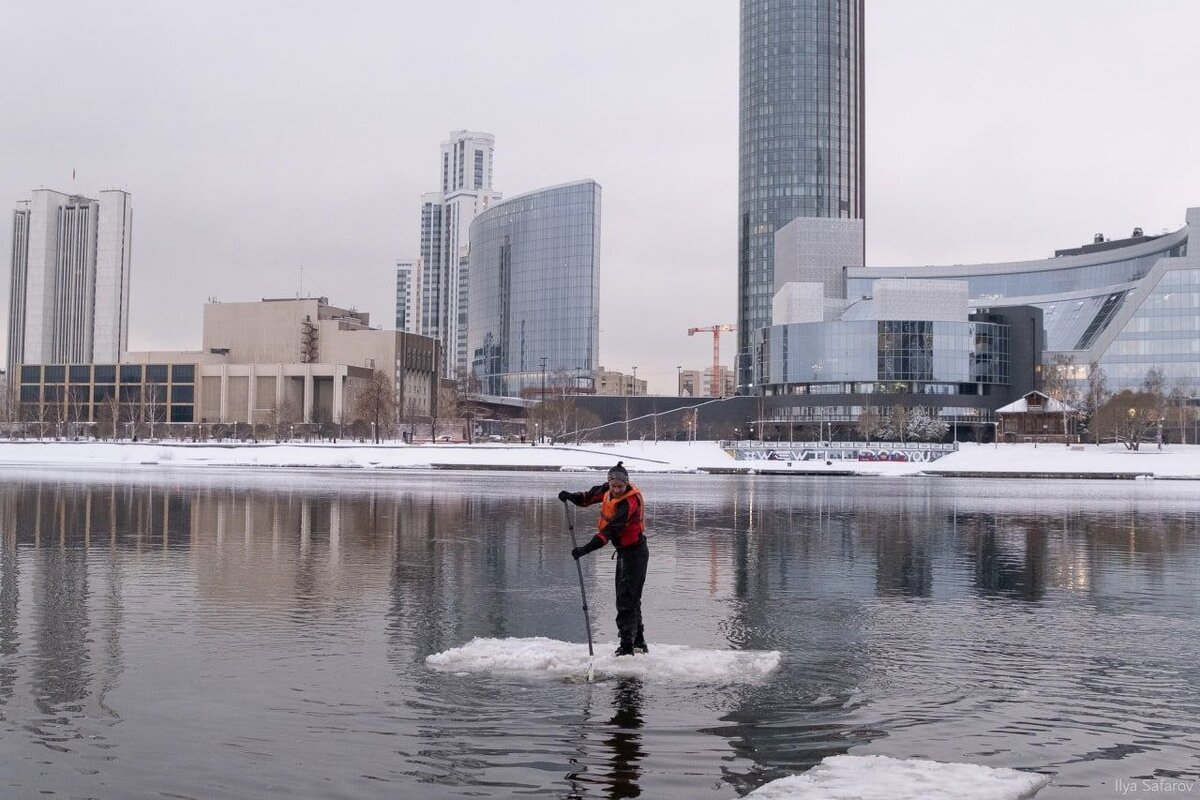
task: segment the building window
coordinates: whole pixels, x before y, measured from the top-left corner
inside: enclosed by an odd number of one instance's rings
[[[171,366],[171,379],[173,383],[194,383],[195,366],[191,364],[176,364]]]
[[[168,379],[168,365],[162,364],[151,364],[146,366],[146,383],[166,383]]]
[[[125,364],[120,366],[120,379],[121,383],[136,383],[140,384],[142,381],[142,365],[131,365]]]
[[[71,383],[91,383],[91,367],[88,365],[72,365],[69,369],[69,379]]]
[[[53,384],[60,384],[65,382],[65,365],[47,365],[44,367],[43,382]]]
[[[94,379],[96,383],[115,383],[116,370],[114,365],[94,365]]]
[[[42,370],[41,366],[21,366],[21,383],[34,384],[41,382],[41,378]]]

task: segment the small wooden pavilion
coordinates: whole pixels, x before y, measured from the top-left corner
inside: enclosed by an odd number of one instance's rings
[[[1070,420],[1076,412],[1071,406],[1053,399],[1039,391],[1031,391],[1018,400],[996,410],[998,422],[998,439],[1009,442],[1068,442],[1070,428]]]

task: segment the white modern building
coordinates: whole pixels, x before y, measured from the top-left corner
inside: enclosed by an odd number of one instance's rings
[[[420,304],[422,263],[419,259],[399,259],[396,263],[395,330],[410,333],[420,333]]]
[[[23,363],[88,363],[99,361],[117,363],[128,341],[132,209],[129,192],[118,190],[101,191],[96,199],[39,188],[14,211],[11,264],[8,367]]]
[[[420,318],[420,333],[442,342],[443,376],[453,378],[468,365],[467,347],[469,264],[469,228],[474,218],[499,200],[501,195],[492,189],[494,137],[488,133],[460,130],[451,132],[450,139],[441,144],[441,191],[422,195],[422,210],[420,256],[422,264]]]

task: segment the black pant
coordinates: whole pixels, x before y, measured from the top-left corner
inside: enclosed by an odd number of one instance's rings
[[[644,537],[639,544],[617,551],[615,579],[616,624],[621,641],[631,643],[642,640],[643,628],[641,610],[641,598],[647,571],[649,552]]]

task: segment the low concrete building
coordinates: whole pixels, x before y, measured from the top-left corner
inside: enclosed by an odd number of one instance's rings
[[[130,351],[123,354],[121,364],[33,364],[20,366],[18,402],[22,421],[98,423],[105,415],[135,422],[277,424],[284,420],[297,423],[353,422],[356,392],[367,385],[376,371],[384,373],[396,389],[396,421],[435,417],[438,404],[438,345],[435,340],[415,334],[371,328],[366,314],[330,306],[325,298],[268,300],[256,303],[208,303],[204,312],[203,351]]]
[[[226,355],[230,364],[337,364],[385,372],[395,387],[398,413],[401,418],[416,416],[436,416],[438,391],[437,367],[441,358],[438,341],[418,334],[370,327],[368,313],[331,306],[326,297],[265,299],[260,302],[208,303],[204,310],[203,352]]]
[[[647,382],[643,379],[637,379],[636,376],[613,370],[608,370],[601,365],[596,374],[596,394],[601,395],[634,396],[643,396],[647,394]]]

